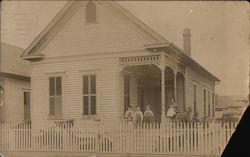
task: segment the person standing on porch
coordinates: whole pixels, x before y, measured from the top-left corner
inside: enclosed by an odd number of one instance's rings
[[[174,105],[172,106],[176,109],[177,105],[178,106],[175,100],[176,99],[172,97],[170,100],[170,105]],[[176,111],[176,112],[177,112],[178,111]]]
[[[132,111],[132,106],[128,106],[128,109],[125,113],[125,118],[128,120],[133,120],[134,114],[133,109]]]
[[[170,102],[170,106],[166,114],[167,120],[169,122],[173,122],[177,112],[175,108],[176,104],[174,98],[171,98]]]
[[[176,113],[174,106],[171,104],[168,110],[166,115],[167,121],[168,122],[173,122],[175,117]]]
[[[136,110],[134,114],[135,124],[136,128],[139,124],[141,124],[143,120],[143,114],[139,105],[137,105]]]
[[[132,109],[132,106],[128,106],[128,109],[125,113],[125,118],[126,118],[128,122],[128,126],[131,127],[133,126],[134,112]]]
[[[144,122],[147,123],[151,123],[153,119],[153,113],[151,109],[150,110],[150,105],[148,105],[147,104],[146,109],[144,113]]]

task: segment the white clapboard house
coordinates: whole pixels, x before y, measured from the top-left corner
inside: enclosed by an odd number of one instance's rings
[[[169,101],[171,97],[175,98],[178,105],[178,109],[181,113],[189,106],[192,110],[192,114],[197,113],[199,118],[206,118],[214,116],[214,102],[215,84],[220,80],[191,58],[191,34],[189,29],[184,29],[183,36],[184,46],[183,50],[179,48],[154,31],[117,3],[113,1],[69,1],[65,5],[55,17],[39,35],[34,40],[23,53],[22,58],[30,61],[32,65],[31,82],[32,97],[31,99],[32,109],[31,118],[33,126],[41,126],[53,124],[55,120],[60,120],[75,119],[75,123],[79,124],[96,120],[111,120],[124,119],[124,113],[128,105],[135,106],[140,105],[143,111],[146,104],[150,104],[155,115],[155,122],[162,122],[165,118],[165,114],[169,106]]]
[[[0,123],[11,123],[30,122],[30,77],[31,69],[28,61],[22,60],[20,56],[22,55],[23,49],[6,43],[1,42],[0,53],[0,59],[1,57],[0,64]]]

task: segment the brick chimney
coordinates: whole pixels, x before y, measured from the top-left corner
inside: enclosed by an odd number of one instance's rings
[[[183,31],[183,48],[184,52],[186,55],[191,57],[191,32],[189,28],[185,28]]]

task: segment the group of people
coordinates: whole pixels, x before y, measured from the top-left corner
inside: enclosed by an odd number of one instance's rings
[[[153,117],[154,115],[150,107],[150,105],[147,105],[146,109],[144,113],[142,112],[140,106],[138,106],[140,105],[136,106],[136,111],[134,111],[132,110],[132,106],[128,106],[128,109],[125,114],[125,118],[132,122],[134,121],[136,125],[139,124],[143,122],[147,123],[151,123],[153,121]]]
[[[145,123],[149,123],[153,122],[154,114],[150,107],[150,104],[146,106],[146,111],[145,109],[144,114],[141,110],[141,107],[139,105],[137,106],[135,111],[133,111],[132,106],[128,106],[128,110],[125,113],[125,117],[128,121],[133,122],[137,125],[143,122]],[[168,110],[167,109],[166,117],[169,122],[173,121],[176,115],[177,111],[175,107],[176,107],[175,101],[173,97],[170,101],[170,106]]]

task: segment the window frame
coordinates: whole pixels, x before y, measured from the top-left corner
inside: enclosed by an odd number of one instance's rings
[[[203,92],[203,102],[204,114],[204,118],[208,117],[207,116],[207,91],[204,87]]]
[[[96,72],[84,72],[83,73],[82,72],[80,76],[81,84],[81,88],[80,86],[81,93],[80,91],[81,95],[81,115],[83,119],[90,119],[95,118],[99,115],[98,108],[99,101],[98,98],[98,73]],[[90,114],[91,109],[90,108],[91,108],[91,104],[89,104],[89,110],[89,114],[84,114],[84,95],[89,96],[87,97],[91,98],[91,96],[95,95],[96,99],[96,106],[95,104],[96,109],[95,114]],[[84,76],[88,76],[88,87],[89,86],[91,85],[91,82],[89,81],[91,78],[89,77],[94,75],[95,77],[95,94],[87,93],[89,94],[84,94],[84,87],[83,83],[84,79],[83,81]],[[91,89],[89,88],[88,91],[91,91]],[[90,102],[90,101],[91,100],[87,101]]]
[[[23,102],[23,120],[24,122],[28,122],[31,121],[31,93],[30,89],[23,89],[23,93],[22,91],[23,95],[22,94]],[[26,119],[25,114],[26,113],[25,110],[25,93],[28,93],[29,95],[29,99],[28,102],[29,100],[28,106],[29,104],[29,114],[28,119]]]
[[[215,117],[215,94],[213,90],[212,95],[212,117]]]
[[[195,82],[193,82],[193,115],[197,114],[197,83]]]
[[[47,80],[48,80],[48,90],[47,88],[48,94],[48,115],[49,119],[63,119],[64,111],[64,85],[63,86],[64,78],[65,76],[60,72],[56,72],[54,73],[50,73]],[[59,77],[61,78],[61,113],[59,114],[50,114],[50,96],[51,98],[50,91],[50,78],[56,78]],[[56,84],[53,85],[56,86]]]

